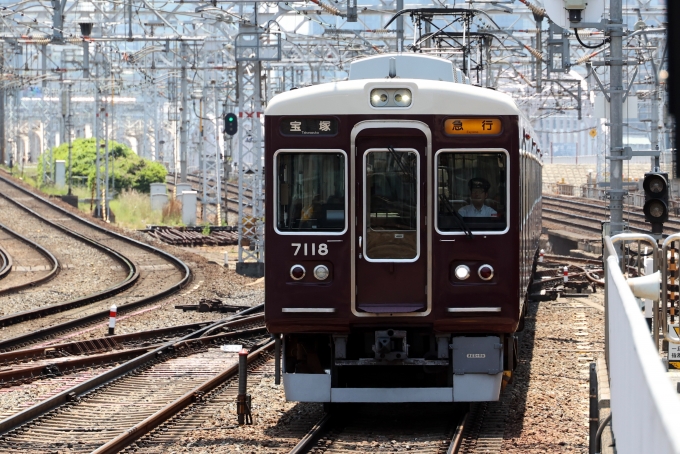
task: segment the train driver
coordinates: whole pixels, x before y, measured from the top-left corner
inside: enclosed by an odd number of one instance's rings
[[[496,217],[497,213],[494,209],[484,204],[491,184],[485,179],[480,177],[476,177],[469,180],[468,184],[470,191],[470,196],[471,204],[464,206],[457,211],[462,217]]]

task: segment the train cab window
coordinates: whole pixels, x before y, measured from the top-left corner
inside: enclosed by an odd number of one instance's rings
[[[294,152],[281,151],[276,154],[277,184],[275,189],[277,203],[275,207],[276,226],[278,233],[321,232],[344,232],[346,224],[346,191],[345,187],[346,171],[346,157],[344,153],[335,150],[320,152]]]
[[[363,250],[367,261],[412,261],[418,258],[418,213],[419,209],[418,198],[418,157],[415,151],[390,148],[386,149],[368,149],[364,157],[365,170],[364,199],[364,232],[365,242]]]
[[[504,232],[507,228],[507,205],[508,201],[507,190],[507,155],[506,151],[490,152],[478,152],[471,151],[441,151],[437,153],[437,173],[436,177],[437,193],[437,229],[440,233],[489,232]]]

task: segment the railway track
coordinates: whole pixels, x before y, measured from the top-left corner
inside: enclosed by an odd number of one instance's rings
[[[181,339],[171,341],[138,357],[62,392],[0,422],[0,452],[45,452],[67,449],[71,452],[117,452],[167,419],[234,375],[238,368],[236,354],[223,352],[215,346],[225,342],[241,344],[252,349],[249,360],[253,361],[272,348],[273,344],[263,325],[253,328],[240,328],[230,332],[214,333],[215,329],[234,328],[227,322],[221,321],[196,331]]]
[[[9,273],[12,269],[12,258],[2,246],[0,246],[0,279],[3,279],[8,276]]]
[[[238,185],[233,183],[223,182],[222,195],[222,199],[227,201],[226,207],[228,212],[238,214]],[[199,177],[192,175],[187,175],[187,182],[191,184],[192,188],[198,192],[198,194],[202,194],[202,182]],[[252,207],[252,190],[246,190],[245,193],[248,199],[244,205],[244,210],[250,211]],[[168,174],[166,177],[166,183],[169,185],[174,187],[174,174]],[[235,204],[235,208],[231,206]]]
[[[608,217],[608,210],[603,202],[575,200],[568,198],[554,197],[543,195],[543,219],[549,221],[556,222],[573,227],[577,227],[590,232],[601,233],[601,221]],[[624,212],[624,218],[629,224],[630,232],[648,233],[651,231],[651,225],[644,220],[644,215],[640,207],[629,207],[629,210]],[[663,226],[670,231],[680,231],[680,220],[673,216]]]
[[[50,225],[90,246],[97,244],[115,257],[118,264],[124,263],[126,267],[125,278],[114,285],[74,299],[54,303],[55,295],[51,295],[52,300],[47,304],[38,302],[37,306],[0,317],[0,324],[5,326],[0,337],[0,351],[24,346],[60,332],[108,318],[108,307],[114,304],[118,307],[118,313],[123,314],[176,292],[190,280],[190,270],[181,260],[161,250],[107,230],[93,223],[84,220],[32,193],[0,177],[0,191],[3,203],[10,204],[42,221],[50,221]],[[91,270],[85,267],[84,273]],[[40,232],[33,232],[38,237]]]
[[[328,453],[368,452],[379,451],[396,452],[409,451],[431,454],[447,454],[456,453],[461,445],[467,405],[419,403],[415,404],[359,404],[347,405],[338,408],[318,422],[299,444],[289,454],[311,453],[315,454]]]
[[[13,254],[17,259],[16,265],[22,267],[9,279],[3,280],[0,290],[0,295],[15,292],[28,287],[32,287],[52,279],[59,273],[59,264],[56,258],[45,248],[3,225],[0,223],[0,242],[12,250]],[[4,248],[0,246],[0,279],[7,278],[14,265],[14,261],[12,257]]]
[[[66,343],[37,346],[32,348],[0,353],[0,386],[9,386],[16,381],[29,382],[47,376],[59,375],[94,366],[118,362],[122,359],[136,356],[150,349],[159,347],[162,343],[174,340],[211,324],[207,322],[195,323],[164,328]],[[246,315],[261,309],[261,305],[252,310],[244,311],[229,323],[229,328],[260,326],[264,320],[264,314]]]

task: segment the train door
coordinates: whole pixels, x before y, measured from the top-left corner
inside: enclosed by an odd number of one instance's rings
[[[387,127],[388,123],[375,128],[363,129],[356,135],[353,164],[353,204],[355,223],[353,234],[353,253],[355,294],[352,310],[357,316],[428,315],[430,306],[427,291],[428,286],[429,240],[426,218],[428,211],[428,164],[429,138],[422,129],[407,126],[399,128]],[[409,125],[423,125],[416,122],[403,122]]]

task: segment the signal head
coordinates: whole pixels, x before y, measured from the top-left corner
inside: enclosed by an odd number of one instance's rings
[[[238,130],[238,119],[235,113],[227,113],[224,118],[224,133],[232,136],[235,135]]]
[[[669,193],[668,188],[668,174],[661,172],[650,172],[645,174],[643,182],[643,187],[645,195],[645,201],[643,209],[646,221],[652,223],[652,233],[657,234],[662,233],[663,227],[663,223],[668,220],[668,210],[669,202],[668,197]]]

